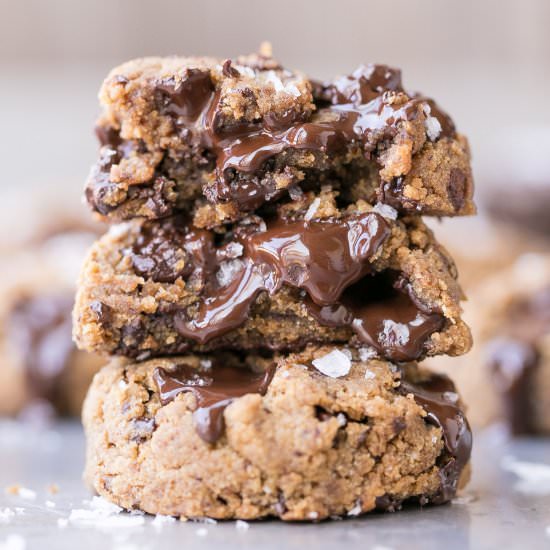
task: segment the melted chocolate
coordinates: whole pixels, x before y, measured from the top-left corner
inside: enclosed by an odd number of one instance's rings
[[[341,301],[322,307],[308,300],[306,304],[312,316],[322,324],[335,327],[350,326],[363,342],[375,348],[381,355],[395,361],[412,361],[422,354],[424,344],[431,334],[442,328],[444,324],[444,317],[440,313],[426,310],[418,301],[410,288],[403,284],[395,275],[384,273],[365,277],[358,283],[350,287],[343,295]]]
[[[443,135],[454,135],[455,130],[448,116],[438,109],[433,101],[420,97],[405,98],[401,83],[400,72],[385,66],[371,65],[361,67],[350,76],[316,87],[318,108],[313,116],[291,109],[276,117],[269,115],[259,122],[224,122],[220,101],[220,93],[216,90],[207,71],[188,70],[185,79],[176,83],[173,79],[159,81],[156,87],[158,110],[170,116],[182,137],[191,147],[209,151],[216,157],[217,182],[207,188],[207,198],[213,202],[237,199],[242,210],[254,209],[259,199],[256,185],[250,188],[250,196],[242,189],[237,197],[233,197],[234,188],[227,188],[236,172],[252,176],[260,174],[269,160],[282,153],[293,150],[305,150],[329,155],[348,152],[362,152],[368,160],[377,147],[391,141],[399,131],[401,123],[412,120],[429,110],[440,122]],[[238,79],[238,73],[228,61],[224,65],[224,74]],[[398,101],[395,94],[402,94]]]
[[[66,367],[74,348],[72,341],[71,313],[73,304],[72,296],[62,294],[58,295],[28,297],[20,299],[15,305],[10,315],[9,322],[10,337],[16,344],[21,353],[32,399],[44,399],[52,402],[56,400],[57,381]]]
[[[276,370],[274,364],[264,372],[256,373],[244,367],[240,367],[224,364],[216,364],[209,368],[194,368],[186,364],[179,364],[172,370],[157,368],[154,372],[154,379],[158,387],[162,404],[166,405],[182,392],[190,392],[195,396],[197,407],[193,414],[196,429],[200,437],[209,443],[213,443],[220,438],[224,430],[224,422],[223,411],[236,399],[247,394],[254,393],[265,394]]]
[[[431,498],[431,501],[437,504],[447,502],[455,496],[460,475],[470,458],[472,445],[472,433],[467,420],[459,405],[455,386],[447,376],[433,373],[426,379],[418,381],[412,381],[405,378],[403,373],[400,389],[404,394],[412,394],[416,402],[423,407],[427,414],[426,420],[442,430],[447,456],[443,457],[444,463],[439,465],[440,469],[441,485],[438,494]]]
[[[268,226],[266,231],[252,233],[241,238],[244,254],[237,272],[230,283],[223,287],[213,287],[210,294],[204,296],[197,311],[192,317],[184,314],[176,317],[176,328],[182,335],[203,343],[243,324],[248,317],[251,306],[262,291],[275,294],[284,284],[305,290],[314,303],[321,306],[334,303],[348,286],[371,272],[369,259],[390,234],[387,222],[377,213],[369,213],[342,220],[302,221],[290,222],[278,220]]]

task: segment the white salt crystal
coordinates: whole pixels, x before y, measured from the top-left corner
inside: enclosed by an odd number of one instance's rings
[[[333,351],[323,356],[312,361],[313,366],[323,374],[330,377],[335,378],[347,375],[351,368],[351,362],[348,356],[338,349],[334,349]]]
[[[377,213],[387,219],[393,220],[397,220],[398,212],[394,208],[389,205],[381,203],[377,203],[373,208],[373,212]]]
[[[250,525],[245,521],[241,520],[237,520],[235,524],[236,529],[240,531],[246,531],[249,529]]]
[[[305,221],[310,221],[315,215],[319,206],[321,201],[319,197],[316,197],[309,206],[304,217]]]
[[[27,546],[26,541],[21,535],[15,534],[10,534],[4,541],[0,541],[0,550],[25,550]]]

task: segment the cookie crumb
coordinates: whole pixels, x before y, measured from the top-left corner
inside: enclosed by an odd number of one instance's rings
[[[247,531],[250,527],[249,523],[245,521],[241,520],[237,520],[235,524],[236,529],[240,531]]]

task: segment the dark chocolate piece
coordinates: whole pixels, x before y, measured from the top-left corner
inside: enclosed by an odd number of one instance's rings
[[[425,420],[442,429],[446,452],[442,457],[439,464],[441,481],[441,485],[438,493],[430,498],[431,503],[438,504],[447,502],[455,496],[460,475],[470,459],[472,444],[472,433],[467,420],[459,404],[459,397],[452,381],[446,375],[431,373],[428,378],[414,381],[407,378],[405,369],[403,369],[401,382],[399,389],[404,394],[412,394],[416,402],[423,407],[427,414]]]
[[[245,367],[240,367],[224,364],[215,364],[208,368],[194,368],[182,362],[173,371],[158,367],[154,372],[154,379],[158,387],[162,404],[166,405],[182,392],[190,392],[196,397],[197,407],[193,415],[197,432],[202,439],[210,443],[216,442],[224,432],[224,421],[223,412],[235,399],[247,394],[254,393],[265,394],[276,370],[274,363],[265,372],[255,372]]]

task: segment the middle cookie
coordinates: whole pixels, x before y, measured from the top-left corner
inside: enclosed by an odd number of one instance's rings
[[[374,205],[361,201],[339,208],[336,194],[326,187],[319,195],[305,194],[299,200],[249,217],[219,232],[196,229],[182,216],[153,221],[136,220],[114,227],[91,248],[81,275],[74,316],[76,341],[81,348],[142,359],[152,356],[219,349],[296,351],[311,343],[345,343],[369,349],[372,354],[395,361],[411,361],[427,355],[466,353],[472,344],[469,329],[460,318],[462,293],[453,261],[418,217],[397,218],[397,212],[387,205]]]

